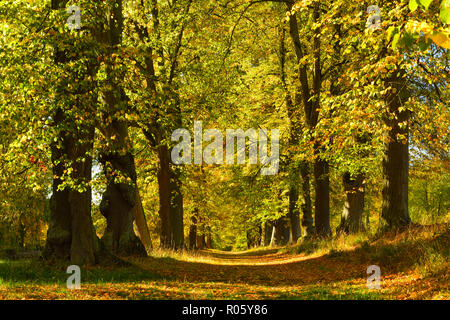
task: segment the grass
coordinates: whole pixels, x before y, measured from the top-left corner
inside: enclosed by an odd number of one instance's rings
[[[66,271],[67,266],[62,264],[54,265],[48,265],[37,259],[23,259],[14,261],[8,260],[0,260],[0,285],[12,288],[12,287],[28,285],[45,285],[52,284],[65,285],[68,275]],[[109,283],[136,282],[150,280],[162,279],[162,277],[136,267],[109,268],[101,267],[94,267],[90,268],[83,268],[83,272],[82,279],[83,283],[102,284]]]
[[[431,226],[414,226],[400,233],[390,233],[380,236],[362,234],[313,242],[309,239],[293,246],[273,248],[260,248],[239,252],[228,252],[209,250],[195,252],[155,250],[150,258],[127,258],[131,266],[110,268],[100,267],[82,268],[82,290],[67,290],[65,282],[68,276],[65,264],[48,265],[39,260],[0,260],[0,299],[288,299],[449,299],[449,263],[450,234],[448,223]],[[366,268],[373,264],[381,266],[381,290],[369,290],[366,285],[367,277]]]

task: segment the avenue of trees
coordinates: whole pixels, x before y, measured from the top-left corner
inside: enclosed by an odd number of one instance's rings
[[[77,0],[0,0],[0,243],[13,240],[23,247],[27,241],[45,240],[44,258],[65,259],[77,264],[95,264],[113,255],[147,255],[156,245],[167,249],[236,248],[295,243],[302,238],[321,238],[364,231],[398,229],[413,223],[433,223],[448,218],[450,192],[448,145],[450,81],[450,0],[356,1],[270,0]],[[203,130],[217,129],[225,135],[226,129],[280,129],[279,171],[277,175],[260,175],[263,164],[225,165],[198,163],[177,166],[171,159],[174,129],[187,128],[193,137],[194,121],[203,121]],[[81,8],[80,28],[69,29],[66,24],[72,13],[66,10],[71,4]],[[247,154],[255,141],[245,140]],[[209,144],[205,134],[203,148]]]

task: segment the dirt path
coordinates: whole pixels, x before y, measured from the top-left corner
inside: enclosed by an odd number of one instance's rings
[[[210,250],[212,251],[202,251],[192,259],[158,258],[149,258],[133,261],[140,267],[167,277],[190,282],[210,282],[243,283],[255,285],[264,285],[268,286],[287,285],[323,284],[343,280],[361,279],[366,277],[365,273],[368,266],[352,261],[346,261],[340,257],[334,257],[295,255],[279,253],[269,250],[265,252],[258,252],[230,253]]]
[[[128,258],[132,265],[128,267],[90,267],[82,270],[82,290],[68,290],[65,284],[67,277],[65,269],[41,265],[39,261],[17,262],[5,265],[0,260],[0,299],[450,299],[448,250],[450,246],[450,229],[448,225],[433,227],[426,227],[384,237],[379,240],[333,250],[304,250],[298,247],[301,253],[285,253],[294,250],[269,248],[242,252],[226,252],[214,250],[175,253],[155,250],[150,258]],[[381,289],[367,289],[367,268],[371,265],[379,265],[381,270]]]
[[[432,278],[424,279],[418,274],[411,270],[396,271],[392,268],[384,268],[382,275],[382,290],[368,290],[367,285],[367,267],[373,263],[359,249],[324,255],[317,254],[313,255],[280,253],[275,248],[262,251],[235,253],[212,250],[200,251],[196,256],[187,256],[139,259],[133,261],[141,268],[161,275],[176,282],[181,282],[184,289],[188,292],[210,291],[204,298],[234,298],[265,299],[269,298],[284,299],[417,299],[435,298],[443,292],[440,284],[445,279],[436,279]],[[448,297],[448,288],[443,293]]]

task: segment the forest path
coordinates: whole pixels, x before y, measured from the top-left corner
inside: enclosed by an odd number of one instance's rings
[[[264,249],[266,250],[235,252],[227,252],[215,250],[202,250],[193,255],[187,254],[174,255],[170,257],[149,257],[132,261],[139,267],[165,277],[190,282],[217,282],[271,286],[287,285],[292,286],[327,284],[333,283],[337,281],[354,280],[359,282],[367,278],[366,271],[369,265],[352,252],[341,252],[337,254],[294,254],[280,252],[276,249]]]
[[[450,224],[423,227],[415,227],[402,233],[384,236],[375,241],[364,241],[348,246],[331,241],[322,245],[311,246],[307,243],[294,247],[254,249],[242,252],[227,252],[215,250],[185,251],[177,252],[154,250],[149,258],[127,258],[131,265],[119,267],[86,266],[81,268],[81,290],[68,290],[66,286],[67,274],[65,265],[58,266],[44,265],[38,260],[0,261],[0,299],[284,299],[450,299],[450,274],[449,270]],[[367,268],[371,265],[379,265],[381,273],[381,290],[367,288]]]
[[[391,239],[384,239],[366,246],[357,245],[344,250],[312,253],[289,253],[289,248],[268,248],[238,252],[227,252],[215,250],[202,250],[195,253],[181,253],[165,255],[156,253],[153,257],[132,260],[138,267],[167,279],[166,286],[188,298],[219,299],[357,299],[405,299],[450,298],[448,263],[443,266],[443,271],[425,275],[416,268],[417,256],[426,245],[439,243],[448,248],[449,235],[448,226],[439,227],[439,232],[423,230],[427,233],[426,238],[409,239],[406,242],[403,236],[395,236]],[[367,289],[367,268],[373,264],[381,266],[381,290]]]

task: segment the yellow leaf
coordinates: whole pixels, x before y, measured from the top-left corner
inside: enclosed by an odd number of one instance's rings
[[[436,33],[425,36],[428,38],[431,38],[433,42],[442,47],[446,49],[450,49],[450,37],[445,34],[441,32]]]

